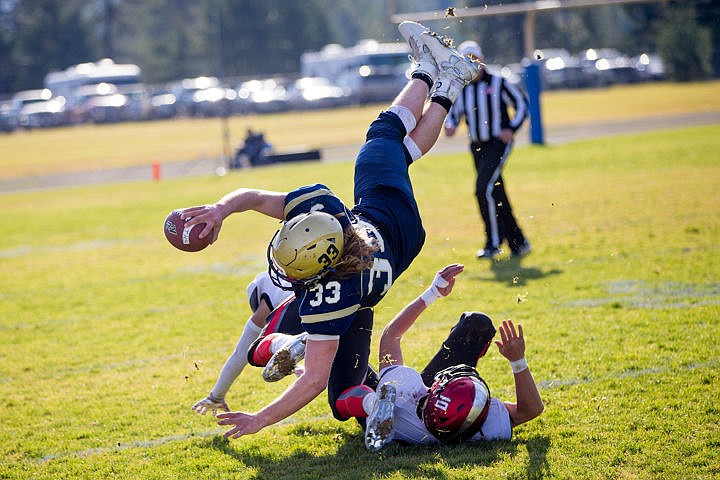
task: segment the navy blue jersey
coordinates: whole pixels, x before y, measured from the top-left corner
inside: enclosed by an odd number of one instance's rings
[[[299,311],[304,329],[311,334],[340,335],[348,329],[360,308],[372,307],[378,303],[389,289],[396,277],[392,269],[391,252],[383,248],[383,240],[375,227],[359,218],[355,227],[367,229],[371,235],[376,237],[381,247],[374,255],[373,267],[348,278],[334,278],[331,274],[322,279],[310,289],[296,290],[295,294],[300,305]]]
[[[343,223],[351,228],[364,229],[368,237],[376,240],[380,249],[374,254],[373,267],[349,278],[339,279],[328,275],[310,289],[299,289],[295,292],[300,306],[299,311],[303,326],[307,332],[328,335],[339,335],[345,332],[352,322],[358,310],[363,307],[372,307],[377,304],[388,290],[399,273],[394,271],[395,264],[393,252],[386,248],[385,241],[378,228],[359,216],[355,216],[345,207],[344,203],[321,183],[302,187],[291,192],[286,197],[285,217],[287,221],[297,215],[318,210],[334,215]]]
[[[345,205],[327,186],[318,183],[297,188],[286,195],[285,199],[284,216],[285,220],[289,220],[300,214],[304,214],[313,211],[321,211],[327,213],[336,217],[340,223],[343,229],[347,228],[354,219],[353,214],[347,209]]]
[[[406,131],[398,116],[390,112],[382,112],[369,128],[366,141],[358,155],[355,167],[355,207],[351,210],[323,184],[317,184],[301,187],[287,194],[284,209],[285,221],[301,214],[318,210],[336,216],[344,228],[363,229],[368,236],[377,240],[379,250],[374,253],[374,262],[371,268],[349,278],[333,278],[331,273],[309,289],[295,290],[303,327],[310,334],[341,335],[347,331],[361,308],[372,308],[380,301],[396,279],[406,270],[423,245],[425,234],[414,197],[408,172],[410,157],[403,143]]]

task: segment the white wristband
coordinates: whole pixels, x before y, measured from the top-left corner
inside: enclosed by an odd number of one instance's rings
[[[529,368],[526,360],[524,357],[518,360],[512,361],[510,363],[512,371],[514,374],[519,373]]]
[[[424,302],[427,307],[433,302],[438,299],[443,297],[438,288],[444,288],[448,286],[449,282],[438,273],[434,277],[433,283],[420,297]]]
[[[434,285],[433,285],[424,292],[420,297],[422,299],[426,306],[428,306],[436,300],[443,297]]]

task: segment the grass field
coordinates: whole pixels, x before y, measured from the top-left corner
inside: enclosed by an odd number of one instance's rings
[[[424,289],[439,268],[453,261],[467,265],[452,296],[434,304],[404,338],[407,364],[422,368],[463,310],[483,310],[498,322],[509,317],[526,327],[527,357],[547,407],[542,417],[516,429],[512,441],[461,447],[389,447],[379,455],[366,453],[358,425],[333,421],[323,395],[287,421],[248,437],[226,442],[213,419],[190,412],[190,405],[207,394],[249,315],[244,287],[265,265],[265,247],[278,223],[251,213],[226,220],[219,242],[202,252],[191,254],[173,250],[162,237],[161,224],[170,209],[208,202],[241,185],[283,190],[320,180],[351,202],[351,163],[294,165],[230,173],[226,176],[97,186],[0,195],[7,231],[0,239],[0,459],[0,478],[265,479],[408,479],[545,478],[580,479],[711,479],[720,478],[720,281],[719,162],[720,126],[716,125],[544,147],[517,148],[504,175],[515,211],[534,247],[533,254],[519,261],[480,262],[474,258],[482,229],[473,199],[471,162],[467,155],[429,156],[410,169],[428,235],[424,251],[376,309],[373,350],[382,327],[401,307]],[[253,411],[279,394],[290,380],[265,385],[256,369],[247,368],[227,397],[232,408]],[[514,401],[510,368],[493,347],[478,367],[496,397]]]

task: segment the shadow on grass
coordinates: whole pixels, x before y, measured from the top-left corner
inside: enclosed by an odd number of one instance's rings
[[[324,479],[335,478],[364,480],[380,476],[396,475],[402,478],[414,477],[433,478],[454,478],[456,474],[466,475],[475,467],[488,467],[507,458],[515,459],[524,445],[528,452],[526,464],[520,468],[522,478],[533,479],[544,478],[549,472],[546,456],[551,442],[547,437],[533,437],[525,441],[518,440],[450,446],[442,445],[418,446],[388,445],[378,454],[367,453],[361,432],[351,434],[341,427],[316,426],[301,424],[290,430],[275,444],[242,444],[217,436],[207,440],[207,448],[213,448],[234,459],[245,468],[252,469],[251,478],[266,479]],[[333,443],[338,445],[331,454],[317,454],[318,449],[327,450]],[[292,454],[283,453],[283,448],[292,449]]]
[[[545,271],[535,267],[523,267],[521,263],[523,259],[515,257],[511,257],[490,262],[490,269],[493,273],[496,281],[507,283],[511,286],[524,286],[531,280],[543,279],[549,276],[562,274],[564,271],[557,269],[552,269]]]

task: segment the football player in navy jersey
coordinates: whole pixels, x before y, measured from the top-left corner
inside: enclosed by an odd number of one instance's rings
[[[242,188],[225,195],[215,204],[188,208],[181,213],[188,226],[205,223],[201,236],[213,235],[212,242],[217,239],[223,220],[231,214],[253,210],[284,221],[268,247],[270,272],[277,281],[284,280],[292,284],[303,331],[291,345],[278,349],[274,345],[287,340],[280,335],[260,344],[251,352],[255,364],[266,362],[266,378],[277,379],[292,371],[292,366],[304,355],[304,370],[280,397],[255,413],[233,412],[218,414],[219,424],[233,426],[223,435],[234,438],[256,432],[295,413],[327,388],[331,408],[336,419],[348,419],[338,411],[336,401],[343,392],[362,383],[366,376],[374,307],[421,250],[425,235],[408,172],[408,166],[431,149],[437,140],[449,109],[464,87],[478,75],[478,65],[457,52],[446,39],[413,22],[403,22],[399,28],[411,47],[414,62],[411,78],[389,107],[370,125],[365,142],[356,158],[354,182],[354,207],[349,208],[323,184],[308,185],[289,192]],[[285,360],[290,360],[291,369],[285,368]]]
[[[455,282],[455,277],[463,271],[463,265],[453,263],[438,271],[431,287],[409,304],[384,328],[379,347],[379,382],[375,390],[365,385],[357,386],[345,392],[338,400],[339,408],[345,415],[366,418],[365,444],[368,450],[377,451],[392,440],[413,444],[452,443],[463,441],[485,441],[511,438],[512,428],[535,418],[543,412],[544,406],[525,358],[525,345],[522,325],[515,326],[511,320],[505,320],[500,328],[501,340],[496,342],[499,352],[509,361],[514,375],[516,403],[504,402],[491,396],[489,388],[475,369],[479,358],[485,355],[496,332],[491,319],[481,312],[464,312],[436,354],[421,372],[404,365],[401,343],[402,337],[431,303],[450,294]]]

